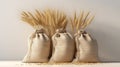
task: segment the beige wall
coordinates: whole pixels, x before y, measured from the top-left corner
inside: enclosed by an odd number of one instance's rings
[[[26,52],[27,48],[27,36],[34,31],[33,30],[30,26],[29,26],[21,21],[20,20],[20,14],[24,9],[24,11],[29,10],[31,11],[35,9],[43,9],[47,7],[56,8],[62,10],[64,10],[68,15],[74,12],[75,10],[78,11],[82,9],[87,10],[85,11],[90,10],[91,12],[96,14],[95,20],[93,22],[87,29],[88,32],[91,33],[92,36],[97,39],[99,46],[99,55],[101,60],[104,61],[120,61],[120,30],[120,1],[118,0],[80,0],[0,0],[0,60],[21,60],[24,56]]]

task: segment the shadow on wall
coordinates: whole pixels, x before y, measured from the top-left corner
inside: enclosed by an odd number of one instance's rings
[[[108,24],[100,24],[96,23],[96,24],[92,26],[91,24],[89,28],[87,28],[88,33],[89,33],[96,39],[97,39],[99,50],[99,56],[101,61],[104,62],[120,62],[120,51],[119,53],[120,49],[119,46],[120,48],[120,40],[119,42],[120,39],[119,32],[120,34],[119,29],[120,28],[116,28],[116,27],[111,25],[110,27]]]

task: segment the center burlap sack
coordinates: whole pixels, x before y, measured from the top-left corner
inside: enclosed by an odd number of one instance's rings
[[[72,61],[75,53],[75,47],[74,40],[70,33],[69,33],[65,31],[57,31],[52,37],[53,49],[52,58],[51,56],[50,62],[68,62]]]
[[[28,50],[26,55],[23,60],[23,62],[28,62],[26,63],[33,62],[48,62],[49,61],[50,49],[50,40],[48,36],[42,31],[44,30],[36,30],[36,32],[35,32],[31,35],[30,36],[28,39]]]
[[[78,31],[78,32],[75,36],[76,47],[77,49],[76,55],[74,60],[72,61],[75,62],[98,62],[99,61],[98,58],[98,48],[97,41],[90,36],[87,32],[83,31]]]

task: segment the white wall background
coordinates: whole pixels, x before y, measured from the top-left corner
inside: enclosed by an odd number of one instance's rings
[[[54,8],[56,8],[60,10],[63,10],[69,14],[70,14],[76,10],[82,10],[80,9],[89,10],[96,14],[96,17],[93,23],[87,28],[88,32],[96,38],[98,42],[99,46],[99,55],[101,60],[104,61],[120,61],[120,23],[120,1],[118,0],[0,0],[0,60],[22,60],[26,52],[27,48],[27,36],[34,31],[33,30],[29,25],[28,25],[20,21],[20,14],[23,10],[26,11],[32,11],[35,9],[43,9],[47,7]]]

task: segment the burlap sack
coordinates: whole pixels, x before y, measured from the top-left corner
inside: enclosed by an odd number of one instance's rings
[[[83,31],[79,31],[75,36],[76,47],[77,49],[76,55],[74,60],[72,61],[75,62],[98,62],[98,48],[97,41],[91,37],[88,33],[84,31],[83,33]]]
[[[75,53],[75,46],[73,37],[70,35],[71,34],[65,31],[57,31],[52,37],[53,46],[53,50],[52,57],[51,56],[50,62],[68,62],[72,61]]]
[[[44,33],[42,29],[41,30],[37,30],[36,32],[31,35],[30,36],[28,40],[28,50],[26,55],[23,60],[23,62],[48,62],[49,59],[48,58],[50,54],[50,40],[48,36]]]

